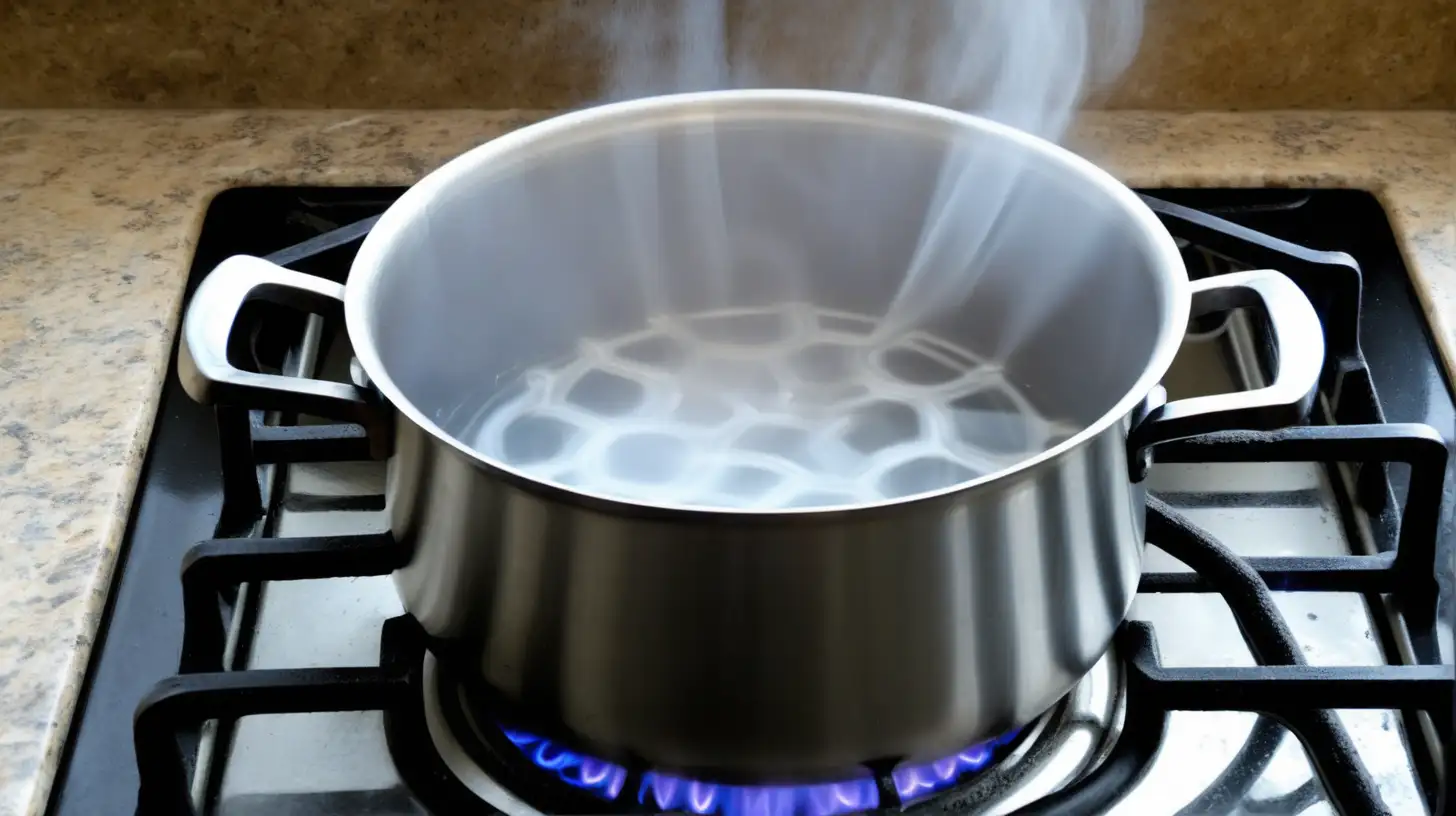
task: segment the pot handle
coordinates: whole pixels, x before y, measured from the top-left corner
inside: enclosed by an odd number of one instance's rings
[[[178,376],[185,391],[196,401],[205,405],[223,404],[262,410],[283,410],[362,424],[373,436],[383,416],[380,403],[369,390],[353,384],[246,371],[234,366],[228,358],[229,344],[240,309],[248,300],[261,299],[326,316],[341,315],[345,286],[329,280],[291,270],[256,257],[241,255],[223,260],[197,287],[184,318],[178,356]]]
[[[1324,335],[1320,319],[1306,295],[1290,278],[1275,270],[1250,270],[1206,278],[1193,282],[1191,317],[1242,307],[1262,306],[1270,324],[1277,370],[1270,385],[1251,391],[1202,396],[1151,405],[1128,432],[1129,460],[1135,481],[1146,475],[1152,445],[1223,430],[1266,430],[1296,424],[1309,416],[1324,364]]]

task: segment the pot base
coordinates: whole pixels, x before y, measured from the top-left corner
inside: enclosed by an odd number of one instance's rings
[[[428,734],[445,765],[468,790],[496,809],[514,816],[539,813],[657,813],[670,810],[731,816],[762,811],[831,816],[905,804],[933,803],[951,796],[959,806],[1001,813],[1064,787],[1094,767],[1104,748],[1116,738],[1125,694],[1116,656],[1109,652],[1058,704],[1024,728],[933,762],[905,762],[886,769],[849,769],[842,781],[792,785],[731,785],[691,780],[660,771],[631,769],[572,750],[556,741],[501,726],[430,653],[425,656],[423,674],[424,712]]]

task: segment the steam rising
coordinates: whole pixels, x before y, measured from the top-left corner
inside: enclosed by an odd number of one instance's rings
[[[1080,208],[1076,195],[1028,194],[1028,152],[1014,139],[912,139],[860,123],[840,138],[832,121],[807,138],[790,125],[763,136],[730,135],[705,116],[662,138],[624,128],[591,166],[524,186],[512,200],[521,209],[550,215],[573,240],[557,245],[564,268],[622,269],[629,284],[558,302],[580,332],[604,302],[647,317],[649,335],[692,363],[633,360],[624,350],[644,339],[625,334],[583,337],[574,359],[532,371],[474,420],[480,449],[559,481],[632,498],[757,507],[825,506],[913,495],[1000,470],[1069,436],[1091,419],[1082,411],[1096,389],[1117,387],[1098,367],[1119,356],[1123,337],[1101,349],[1052,349],[1081,359],[1034,384],[1016,376],[1013,358],[1063,322],[1077,292],[1111,289],[1090,264],[1109,262],[1107,218]],[[590,13],[607,6],[599,25],[609,51],[609,99],[735,88],[819,88],[907,98],[971,112],[1054,142],[1062,137],[1086,93],[1125,69],[1140,37],[1142,0],[623,0],[577,6]],[[893,371],[884,361],[911,351],[953,372],[933,384]],[[814,348],[841,351],[841,371],[796,369],[796,357]],[[684,407],[706,401],[730,406],[720,421],[680,416]],[[972,320],[960,319],[956,338],[940,335],[948,316],[964,310],[983,285]],[[730,342],[705,336],[698,329],[727,321],[744,328]],[[764,486],[747,492],[732,477],[750,469]],[[579,192],[567,206],[553,197],[556,183]],[[610,394],[582,397],[587,382],[602,383]],[[835,313],[872,302],[875,314]],[[772,444],[749,444],[772,431]]]
[[[1086,93],[1118,76],[1133,59],[1141,36],[1143,0],[678,0],[627,0],[615,3],[602,28],[609,47],[609,97],[617,99],[668,93],[754,87],[809,87],[880,94],[923,101],[980,115],[1055,142],[1063,137]],[[918,249],[882,328],[892,334],[912,330],[967,301],[980,276],[979,263],[998,224],[1008,232],[1006,206],[1022,169],[1018,163],[955,151],[946,157],[936,195],[924,219]],[[702,154],[694,165],[700,174],[695,205],[705,259],[729,258],[716,157]],[[639,156],[636,164],[621,167],[625,180],[648,173]],[[631,201],[639,219],[652,219],[652,202]],[[722,268],[705,276],[720,283],[733,272]],[[645,281],[644,294],[651,300],[653,287]],[[1057,271],[1048,269],[1049,284],[1055,284]]]
[[[609,96],[619,98],[728,88],[810,87],[898,96],[981,114],[1054,141],[1062,136],[1085,92],[1116,77],[1130,64],[1140,38],[1143,0],[738,0],[623,0],[614,4],[602,27],[610,52]]]

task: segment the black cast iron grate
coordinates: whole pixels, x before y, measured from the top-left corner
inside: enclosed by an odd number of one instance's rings
[[[1344,462],[1359,466],[1354,500],[1388,533],[1376,554],[1330,557],[1240,558],[1157,499],[1149,500],[1148,540],[1194,569],[1192,573],[1146,573],[1138,590],[1151,593],[1216,592],[1226,600],[1258,665],[1251,668],[1166,668],[1160,664],[1151,626],[1128,621],[1117,634],[1116,645],[1126,664],[1128,694],[1123,731],[1103,763],[1071,786],[1022,809],[1019,814],[1102,813],[1141,778],[1158,750],[1169,711],[1250,711],[1262,715],[1254,732],[1282,726],[1297,736],[1311,760],[1324,792],[1341,814],[1389,813],[1333,709],[1398,710],[1407,732],[1434,727],[1442,744],[1450,745],[1456,679],[1441,657],[1436,634],[1440,591],[1437,560],[1448,452],[1440,434],[1425,425],[1387,423],[1358,342],[1362,287],[1359,267],[1345,254],[1311,251],[1195,210],[1146,199],[1175,235],[1208,254],[1286,272],[1310,295],[1325,325],[1328,356],[1322,389],[1336,425],[1315,425],[1268,433],[1221,433],[1161,446],[1155,456],[1161,462]],[[187,556],[182,577],[185,620],[179,673],[157,685],[137,709],[134,725],[141,814],[191,814],[191,757],[179,738],[207,720],[230,721],[249,715],[381,709],[399,771],[419,799],[437,813],[495,813],[466,790],[431,750],[424,724],[421,668],[427,641],[409,617],[385,621],[378,667],[223,671],[226,599],[241,583],[389,574],[399,563],[399,550],[387,534],[314,538],[221,538],[200,543]],[[334,461],[368,458],[368,442],[358,425],[266,426],[258,413],[218,409],[225,500],[218,535],[245,535],[266,512],[259,464]],[[1307,666],[1269,588],[1294,592],[1351,592],[1392,598],[1404,617],[1404,631],[1382,630],[1387,654],[1405,637],[1415,665],[1340,668]],[[1244,799],[1269,758],[1239,760],[1187,812],[1225,812]],[[1444,812],[1453,756],[1409,739],[1418,778],[1432,813]],[[270,257],[286,266],[353,246],[373,223],[368,220],[331,231]],[[892,782],[879,779],[882,812],[938,812],[954,807],[939,797],[901,808]],[[1313,781],[1265,806],[1293,813],[1322,795]],[[1390,464],[1408,466],[1408,479],[1392,481]],[[596,813],[612,809],[594,800]]]

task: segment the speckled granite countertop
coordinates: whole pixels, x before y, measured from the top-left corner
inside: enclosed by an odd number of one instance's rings
[[[255,184],[405,184],[470,146],[538,117],[529,112],[333,113],[0,112],[0,815],[43,811],[103,604],[172,343],[184,282],[205,207],[212,195],[228,186]],[[1456,113],[1155,114],[1122,112],[1091,114],[1079,127],[1072,144],[1132,185],[1293,185],[1359,187],[1377,191],[1394,224],[1448,363],[1456,362]]]

